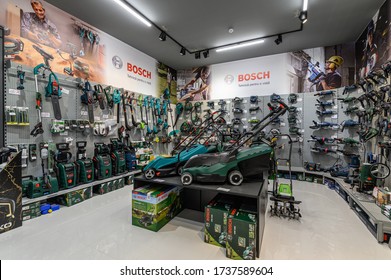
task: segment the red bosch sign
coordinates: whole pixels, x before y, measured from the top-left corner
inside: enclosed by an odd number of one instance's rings
[[[264,72],[251,73],[239,74],[238,76],[238,80],[239,82],[246,81],[252,81],[257,80],[270,79],[270,71],[266,71]]]
[[[129,72],[133,72],[133,73],[146,78],[151,79],[151,72],[136,65],[129,63],[127,63],[127,69]]]

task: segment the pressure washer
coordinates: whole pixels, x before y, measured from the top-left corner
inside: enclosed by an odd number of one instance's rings
[[[93,160],[94,164],[95,174],[95,178],[98,180],[104,179],[108,178],[112,176],[112,163],[110,154],[111,154],[109,146],[103,143],[94,143],[95,147]]]
[[[56,143],[57,152],[54,157],[55,163],[56,161],[55,167],[57,175],[59,182],[60,188],[67,189],[71,188],[76,186],[76,166],[74,162],[70,162],[72,155],[69,151],[69,143]]]
[[[112,169],[112,171],[113,175],[117,175],[125,172],[126,170],[126,163],[125,156],[124,143],[120,142],[118,138],[111,138],[110,141],[111,142],[109,146],[111,151]]]
[[[75,165],[76,163],[77,177],[77,184],[80,184],[92,182],[94,179],[94,165],[92,159],[88,158],[87,159],[86,150],[87,142],[85,141],[79,141],[75,143],[77,148],[76,160]]]

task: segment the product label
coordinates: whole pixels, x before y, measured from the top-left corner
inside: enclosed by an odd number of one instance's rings
[[[16,89],[9,89],[9,94],[14,95],[21,95],[21,91]]]
[[[64,88],[63,89],[62,87],[61,92],[65,94],[69,94],[70,92],[68,89]]]
[[[48,112],[42,112],[41,115],[41,117],[46,118],[50,118],[50,113]]]

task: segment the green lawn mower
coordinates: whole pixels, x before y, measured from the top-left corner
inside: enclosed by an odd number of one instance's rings
[[[226,181],[233,185],[240,186],[244,179],[255,177],[260,178],[264,172],[270,169],[270,159],[274,150],[267,141],[258,145],[253,145],[247,148],[241,148],[256,136],[267,126],[274,120],[285,113],[288,107],[284,102],[278,101],[278,106],[272,106],[269,102],[270,113],[263,118],[257,125],[253,127],[251,131],[242,134],[232,145],[228,147],[226,152],[200,155],[193,156],[185,165],[181,177],[182,185],[189,185],[196,181],[214,183],[222,183]]]
[[[208,141],[213,135],[216,132],[225,124],[225,120],[223,119],[224,111],[216,111],[203,121],[199,127],[200,129],[197,135],[196,135],[183,147],[182,145],[194,135],[190,134],[175,147],[172,152],[172,156],[167,157],[161,156],[158,157],[152,161],[143,169],[144,175],[146,179],[152,179],[156,177],[163,177],[175,173],[181,175],[183,166],[192,156],[216,151],[216,146],[207,147]],[[215,131],[207,138],[203,144],[196,144],[209,128],[211,128]],[[218,113],[217,117],[214,116]]]

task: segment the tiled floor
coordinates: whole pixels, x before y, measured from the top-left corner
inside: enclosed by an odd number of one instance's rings
[[[114,192],[93,198],[78,205],[61,208],[61,210],[24,223],[22,227],[0,235],[0,259],[124,259],[225,259],[224,249],[205,244],[203,240],[203,224],[177,217],[156,233],[131,226],[131,187],[126,187]],[[283,219],[267,215],[261,255],[262,259],[391,259],[391,251],[387,244],[379,244],[359,219],[343,200],[333,191],[322,185],[295,181],[294,186],[295,197],[303,202],[300,208],[303,215],[301,221]]]

